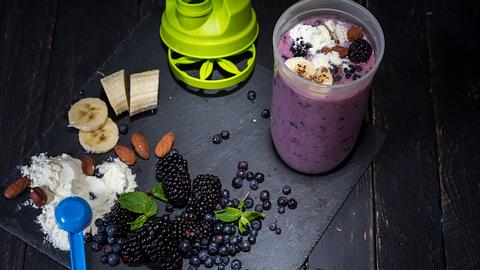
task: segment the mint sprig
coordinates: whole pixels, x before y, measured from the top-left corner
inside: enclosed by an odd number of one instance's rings
[[[142,192],[130,192],[121,195],[118,201],[121,207],[135,213],[142,214],[134,221],[129,223],[131,231],[141,228],[146,221],[151,217],[156,215],[158,210],[156,203],[152,200],[149,196]]]
[[[216,211],[214,213],[217,218],[222,222],[227,223],[234,222],[238,220],[238,224],[237,226],[240,232],[240,233],[244,233],[252,221],[258,219],[265,218],[265,214],[260,212],[254,211],[242,211],[243,208],[242,201],[244,205],[244,200],[242,199],[239,204],[238,208],[228,207],[222,210]]]
[[[160,200],[168,203],[168,199],[165,194],[164,190],[163,185],[162,183],[157,183],[150,191],[154,197]]]

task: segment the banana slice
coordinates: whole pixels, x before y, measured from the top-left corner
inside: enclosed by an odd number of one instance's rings
[[[288,68],[298,75],[306,79],[311,76],[316,72],[316,70],[312,63],[308,60],[302,57],[295,57],[287,60],[285,62]]]
[[[144,72],[130,75],[130,116],[132,116],[139,113],[157,108],[158,95],[159,79],[159,70],[153,70]]]
[[[109,102],[116,115],[122,114],[121,113],[129,110],[129,105],[128,105],[126,89],[124,69],[105,77],[100,80],[109,101]]]
[[[329,68],[325,67],[319,67],[314,74],[310,77],[308,79],[320,84],[328,85],[332,85],[333,83],[333,77]]]
[[[96,98],[84,98],[73,104],[68,112],[69,126],[79,129],[86,132],[95,130],[103,126],[108,116],[108,111],[106,103],[100,99]]]
[[[109,151],[114,148],[118,141],[119,137],[117,125],[113,122],[111,118],[107,118],[105,125],[98,129],[90,132],[79,131],[79,141],[83,148],[87,151],[93,153],[104,153]]]

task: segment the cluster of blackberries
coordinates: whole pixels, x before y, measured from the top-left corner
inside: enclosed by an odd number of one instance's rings
[[[102,264],[108,264],[112,266],[118,265],[120,262],[120,253],[124,244],[124,240],[121,234],[119,234],[118,227],[114,225],[105,226],[104,219],[98,219],[94,221],[97,228],[97,233],[93,236],[89,233],[85,233],[85,241],[88,243],[93,242],[91,248],[94,252],[98,252],[103,250],[103,254],[100,259]]]
[[[294,57],[306,57],[310,48],[312,48],[312,44],[308,42],[305,42],[302,37],[298,38],[291,44],[290,51],[293,53]]]
[[[259,184],[264,182],[265,178],[264,174],[260,172],[257,172],[253,173],[252,171],[248,171],[248,162],[244,161],[240,161],[238,164],[238,169],[236,175],[232,180],[232,187],[236,189],[240,189],[243,185],[243,181],[246,180],[249,182],[249,188],[252,190],[256,190],[259,188]]]

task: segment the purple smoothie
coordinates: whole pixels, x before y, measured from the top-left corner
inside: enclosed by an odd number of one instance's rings
[[[292,78],[298,75],[290,70],[282,63],[275,64],[284,66],[277,67],[273,85],[272,114],[271,129],[273,141],[278,153],[285,163],[294,169],[306,173],[312,174],[326,172],[338,166],[350,153],[356,141],[366,109],[370,90],[371,80],[363,80],[353,83],[369,72],[375,65],[375,53],[374,50],[368,60],[360,63],[351,62],[346,56],[341,64],[333,64],[329,66],[333,79],[333,86],[325,86],[319,91],[315,90],[315,82],[309,81],[302,78]],[[291,37],[290,30],[282,36],[278,44],[278,52],[282,57],[282,61],[295,57],[294,52],[299,53],[291,47],[300,40]],[[327,20],[333,20],[338,24],[348,29],[354,25],[334,17],[321,16],[305,20],[302,24],[315,26],[323,23]],[[322,52],[310,50],[308,53],[302,52],[305,59],[313,59],[317,54]],[[345,40],[342,45],[347,48],[353,42]],[[362,39],[369,41],[365,33]]]

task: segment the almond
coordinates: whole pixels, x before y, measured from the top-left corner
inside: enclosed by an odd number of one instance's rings
[[[30,193],[30,197],[32,201],[36,206],[40,207],[46,204],[47,202],[47,196],[43,189],[40,187],[36,187],[32,189]]]
[[[332,48],[333,49],[331,50],[339,53],[339,57],[341,58],[345,58],[348,54],[348,49],[338,45],[337,45]]]
[[[26,177],[21,177],[15,181],[6,188],[4,192],[4,196],[8,199],[13,199],[17,197],[19,195],[26,189],[30,182],[30,179]]]
[[[114,147],[114,151],[120,159],[122,161],[126,164],[130,166],[136,163],[136,156],[133,150],[128,147],[122,145],[118,145],[118,144]]]
[[[85,175],[90,176],[94,175],[95,167],[95,162],[92,156],[88,155],[82,159],[82,170]]]
[[[131,137],[131,143],[134,148],[135,151],[141,158],[146,160],[149,159],[149,145],[147,141],[144,136],[138,133],[133,133]]]
[[[347,36],[348,40],[352,42],[358,39],[363,38],[363,28],[359,26],[352,26],[347,32]]]
[[[321,50],[321,51],[323,54],[327,54],[332,50],[328,47],[323,47]]]
[[[165,134],[162,138],[157,144],[155,150],[155,155],[160,158],[162,158],[169,153],[173,146],[175,141],[175,136],[173,132],[169,131],[169,132]]]

